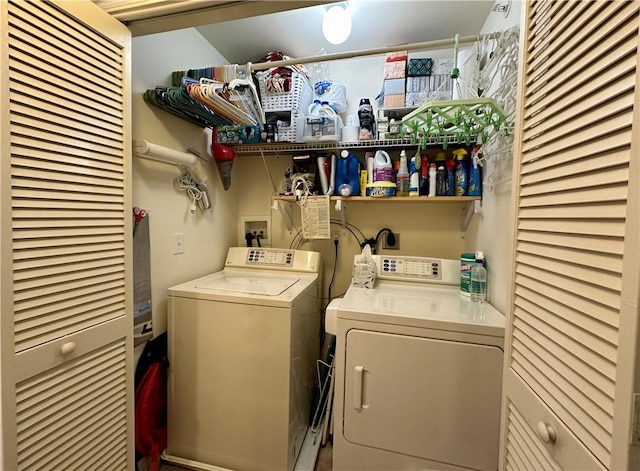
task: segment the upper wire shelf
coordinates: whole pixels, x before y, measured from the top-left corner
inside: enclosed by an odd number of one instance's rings
[[[459,144],[458,139],[456,135],[448,135],[444,136],[428,136],[430,138],[418,141],[414,138],[375,140],[360,141],[354,142],[320,141],[298,143],[290,142],[283,142],[252,144],[230,144],[233,148],[236,154],[253,154],[257,153],[274,154],[295,151],[334,149],[363,149],[405,147],[403,148],[427,145]]]

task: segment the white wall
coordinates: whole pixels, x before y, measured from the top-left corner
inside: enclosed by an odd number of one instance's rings
[[[133,156],[133,205],[149,211],[151,255],[152,304],[154,336],[166,330],[166,291],[168,287],[221,269],[229,246],[235,243],[237,221],[236,184],[226,193],[222,188],[216,166],[211,164],[204,168],[212,201],[212,208],[203,212],[198,209],[194,215],[189,212],[190,202],[183,192],[174,189],[173,181],[180,173],[177,167],[140,158]],[[172,71],[223,64],[228,63],[194,28],[133,38],[132,50],[133,78],[133,120],[132,133],[133,139],[144,139],[165,146],[183,151],[192,146],[206,156],[208,150],[207,136],[201,128],[145,103],[142,97],[143,92],[158,85],[170,85]],[[184,254],[173,255],[173,233],[184,233]]]
[[[467,248],[470,252],[475,248],[483,250],[487,260],[488,276],[488,297],[491,303],[504,314],[508,314],[510,309],[513,254],[513,228],[511,164],[504,168],[495,159],[489,158],[484,170],[485,177],[496,170],[499,183],[492,192],[485,188],[482,201],[482,213],[474,218],[469,229],[469,241],[475,241],[475,247],[470,244]],[[490,13],[482,29],[480,34],[506,30],[520,23],[521,1],[513,0],[507,18],[500,12],[494,12]],[[504,1],[497,1],[496,4],[504,4]]]

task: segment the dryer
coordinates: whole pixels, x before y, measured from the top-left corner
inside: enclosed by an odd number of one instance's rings
[[[335,408],[333,467],[335,471],[415,470],[498,470],[504,327],[505,317],[489,304],[473,303],[459,292],[460,261],[417,257],[376,255],[377,280],[374,289],[350,287],[337,308]]]
[[[165,457],[168,461],[211,469],[292,471],[308,427],[315,382],[315,362],[319,353],[321,256],[315,252],[282,249],[230,247],[223,271],[168,288],[168,337],[169,359],[168,392],[168,441]]]

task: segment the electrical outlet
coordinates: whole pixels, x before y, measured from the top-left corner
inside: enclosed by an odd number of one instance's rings
[[[331,234],[332,241],[337,242],[338,247],[340,244],[340,235],[339,231],[332,231]]]
[[[173,236],[173,253],[174,255],[181,254],[184,252],[184,237],[183,233],[174,233]]]
[[[387,238],[389,234],[390,233],[386,232],[383,235],[382,245],[382,249],[393,250],[400,250],[400,236],[398,233],[394,233],[395,239],[395,243],[394,245],[390,245]]]

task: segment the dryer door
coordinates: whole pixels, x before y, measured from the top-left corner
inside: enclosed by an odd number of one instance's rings
[[[347,333],[343,435],[350,442],[393,452],[479,470],[496,470],[498,464],[501,388],[503,351],[497,347],[353,329]]]

